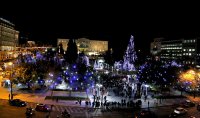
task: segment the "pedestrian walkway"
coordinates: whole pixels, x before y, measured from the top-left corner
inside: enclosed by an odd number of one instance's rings
[[[45,98],[46,96],[50,96],[51,95],[51,91],[50,90],[44,93],[21,93],[18,91],[14,91],[12,92],[16,95],[14,95],[14,99],[20,99],[27,102],[31,102],[47,104],[60,105],[66,106],[81,107],[86,107],[85,101],[83,100],[81,104],[80,106],[80,104],[76,104],[77,101],[75,100],[57,100],[59,101],[54,100],[54,101],[50,99],[46,100]],[[8,97],[10,93],[10,92],[9,88],[6,88],[0,87],[0,99],[7,99],[8,101],[9,97]],[[54,91],[54,96],[69,96],[66,91]],[[85,97],[87,96],[85,92],[72,92],[72,95],[70,96],[76,96]]]
[[[115,96],[115,95],[111,89],[109,92],[109,95],[107,97],[108,102],[117,102],[121,103],[121,101],[122,99],[126,101],[126,102],[131,101],[133,101],[135,103],[139,100],[141,100],[142,104],[141,103],[141,108],[150,108],[155,107],[170,106],[181,103],[182,102],[186,100],[187,99],[189,98],[183,98],[167,99],[158,99],[154,98],[150,95],[148,95],[145,101],[145,97],[143,94],[140,99],[127,98],[125,97]],[[180,93],[174,92],[176,93],[172,92],[174,91],[172,90],[171,94],[180,95]],[[126,108],[126,106],[124,107],[123,105],[122,109],[123,107]]]

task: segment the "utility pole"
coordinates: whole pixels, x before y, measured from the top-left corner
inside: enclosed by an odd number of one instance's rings
[[[13,67],[13,63],[11,62],[8,64],[11,66],[10,79],[10,89],[11,87],[10,94],[11,100],[13,100],[13,90],[12,83],[13,85],[12,80]]]

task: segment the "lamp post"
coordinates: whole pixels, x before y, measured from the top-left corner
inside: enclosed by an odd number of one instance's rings
[[[7,64],[11,66],[10,79],[10,90],[11,88],[10,93],[10,98],[8,98],[12,100],[13,98],[13,92],[12,88],[13,90],[12,83],[12,76],[13,68],[13,64],[14,63],[10,62]]]

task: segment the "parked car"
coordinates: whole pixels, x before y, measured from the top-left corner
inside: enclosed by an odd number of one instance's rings
[[[169,118],[177,118],[178,116],[179,115],[173,112],[169,115]]]
[[[157,118],[157,117],[154,112],[153,112],[149,110],[143,110],[135,117],[140,118]]]
[[[37,104],[35,110],[38,111],[47,112],[51,110],[49,106],[45,104]]]
[[[200,111],[200,102],[197,106],[197,110]]]
[[[187,117],[190,118],[195,118],[197,117],[191,116]]]
[[[189,100],[187,100],[183,103],[183,107],[187,107],[186,108],[190,107],[194,107],[195,105],[195,103]]]
[[[12,106],[16,106],[21,107],[26,106],[28,104],[26,102],[19,99],[12,99],[14,100],[9,100],[9,104]]]
[[[188,113],[187,112],[187,110],[181,107],[179,107],[175,109],[174,112],[175,113],[181,115]]]

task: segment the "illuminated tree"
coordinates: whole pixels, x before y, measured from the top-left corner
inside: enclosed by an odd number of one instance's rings
[[[188,71],[181,73],[179,77],[179,83],[183,85],[184,86],[188,86],[192,89],[194,93],[194,98],[195,96],[195,89],[199,84],[200,80],[199,82],[200,77],[200,73],[195,71],[196,70],[188,70]]]
[[[135,61],[137,58],[136,52],[135,49],[134,38],[131,34],[131,37],[129,43],[127,47],[127,49],[125,53],[124,58],[123,69],[129,71],[135,71],[136,70],[135,67]]]

